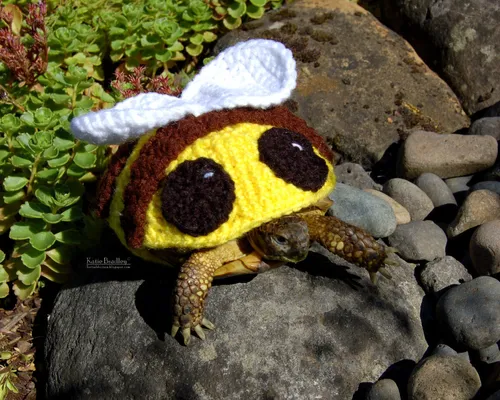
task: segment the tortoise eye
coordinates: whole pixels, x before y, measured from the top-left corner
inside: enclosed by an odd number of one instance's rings
[[[235,200],[234,182],[221,165],[208,158],[200,158],[193,161],[185,161],[181,164],[165,178],[161,198],[163,215],[166,220],[174,225],[182,232],[194,236],[202,236],[214,231],[222,224],[228,220]]]
[[[264,163],[280,178],[287,182],[292,184],[300,189],[314,192],[318,191],[324,184],[328,175],[328,168],[326,162],[314,152],[312,145],[304,136],[295,132],[281,128],[273,128],[263,133],[258,141],[258,145],[260,161]]]

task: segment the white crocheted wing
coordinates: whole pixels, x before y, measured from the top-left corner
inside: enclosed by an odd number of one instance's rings
[[[112,108],[89,113],[71,120],[71,129],[75,137],[88,142],[98,144],[119,144],[139,136],[152,129],[161,127],[189,115],[199,116],[210,111],[246,106],[265,108],[282,103],[288,98],[295,87],[297,74],[294,60],[291,52],[281,43],[269,40],[257,39],[240,43],[222,52],[201,70],[199,74],[187,85],[180,98],[156,93],[143,93],[119,103]]]

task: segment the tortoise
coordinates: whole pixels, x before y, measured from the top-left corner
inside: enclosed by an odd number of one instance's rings
[[[331,203],[326,198],[335,185],[332,151],[317,133],[280,103],[289,96],[295,85],[296,73],[292,53],[280,43],[267,40],[251,40],[227,49],[204,67],[200,73],[186,88],[180,98],[152,93],[143,94],[126,100],[109,110],[103,110],[73,119],[71,126],[76,137],[95,143],[120,143],[99,183],[95,215],[107,219],[122,243],[136,255],[150,261],[168,265],[181,264],[174,292],[172,336],[180,330],[187,345],[194,330],[202,340],[205,336],[202,326],[213,330],[213,324],[204,317],[204,303],[214,278],[245,273],[259,273],[287,261],[296,262],[306,257],[310,240],[317,241],[331,251],[368,270],[372,278],[383,269],[387,255],[386,248],[363,230],[324,214]]]

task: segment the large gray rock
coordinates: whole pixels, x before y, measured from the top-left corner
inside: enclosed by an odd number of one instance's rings
[[[427,194],[432,201],[435,207],[439,207],[444,205],[451,204],[456,205],[457,203],[450,188],[448,186],[440,177],[432,173],[423,173],[416,179],[415,184],[422,190]]]
[[[253,38],[267,38],[281,41],[292,50],[297,61],[298,81],[290,103],[299,115],[329,141],[333,148],[346,156],[347,160],[369,167],[379,160],[391,144],[399,140],[400,134],[416,128],[450,133],[467,126],[469,122],[452,91],[421,60],[406,42],[376,20],[370,13],[353,3],[343,0],[299,0],[281,10],[267,14],[262,19],[243,26],[243,30],[231,32],[217,41],[216,52],[237,42]]]
[[[417,221],[424,220],[434,208],[433,202],[424,191],[419,188],[414,184],[404,179],[395,178],[386,182],[383,187],[384,192],[407,209],[410,214],[412,221]]]
[[[364,229],[373,236],[378,238],[390,236],[396,228],[396,218],[392,207],[385,201],[364,191],[354,187],[340,183],[338,183],[334,191],[328,196],[334,203],[328,213],[348,223]]]
[[[109,281],[89,284],[75,283],[60,292],[51,314],[45,348],[48,371],[47,398],[96,399],[212,399],[313,398],[350,399],[362,381],[376,381],[389,366],[402,359],[419,360],[427,347],[419,316],[423,292],[414,280],[412,267],[401,261],[401,267],[391,268],[392,280],[381,278],[377,287],[370,283],[367,272],[355,267],[349,268],[337,263],[339,259],[316,246],[317,251],[329,257],[314,253],[296,269],[285,267],[260,275],[247,282],[217,285],[211,289],[205,314],[217,327],[215,331],[208,331],[205,342],[194,337],[187,348],[163,332],[170,330],[168,301],[171,285],[159,285],[159,277],[151,277],[151,282],[125,280],[123,275],[109,277]]]
[[[498,152],[497,140],[490,136],[447,134],[439,134],[431,132],[416,131],[408,137],[401,149],[401,159],[400,172],[401,176],[407,179],[413,179],[424,173],[429,172],[437,175],[442,178],[447,178],[468,175],[485,170],[494,165]]]
[[[410,213],[402,205],[392,198],[384,193],[380,191],[372,189],[365,189],[365,191],[385,201],[390,205],[394,212],[396,219],[397,225],[409,223],[411,219]]]
[[[500,26],[498,22],[500,18],[500,5],[498,1],[484,0],[445,0],[441,1],[429,0],[383,0],[382,5],[382,21],[400,33],[416,47],[418,53],[436,70],[440,73],[459,97],[466,111],[472,114],[500,101]]]
[[[470,191],[483,190],[488,190],[492,192],[496,193],[500,195],[500,182],[498,181],[484,181],[474,184],[470,189]]]
[[[398,225],[393,234],[388,238],[389,244],[399,250],[400,256],[406,260],[419,261],[424,260],[431,261],[445,256],[445,252],[447,241],[446,235],[442,229],[432,221],[413,221],[407,224]]]
[[[472,261],[475,269],[479,275],[492,275],[500,273],[500,219],[496,219],[480,226],[474,233],[471,239],[469,248]]]
[[[472,277],[464,266],[457,260],[450,256],[444,256],[446,257],[427,263],[421,272],[420,277],[421,282],[424,289],[427,293],[437,293],[446,288],[452,285],[458,285],[466,281],[470,281]]]
[[[448,227],[447,231],[448,237],[454,237],[470,229],[496,219],[500,218],[500,195],[497,194],[488,190],[477,190],[469,194],[460,208],[456,217]]]
[[[437,316],[445,331],[449,333],[456,343],[469,349],[479,350],[490,346],[500,340],[500,282],[494,278],[482,276],[448,290],[439,300],[437,304]]]
[[[468,134],[477,135],[488,135],[493,137],[497,140],[500,140],[500,117],[492,117],[488,118],[482,118],[475,121],[471,126],[469,130]]]

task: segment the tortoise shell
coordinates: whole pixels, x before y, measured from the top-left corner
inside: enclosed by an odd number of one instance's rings
[[[242,236],[254,228],[264,223],[312,205],[332,191],[335,185],[331,151],[322,138],[301,119],[295,116],[282,105],[265,110],[245,108],[209,112],[198,117],[189,116],[161,128],[151,131],[135,141],[122,144],[115,153],[99,185],[96,212],[98,216],[108,219],[121,241],[138,255],[150,259],[147,250],[173,249],[192,250],[217,246]]]

